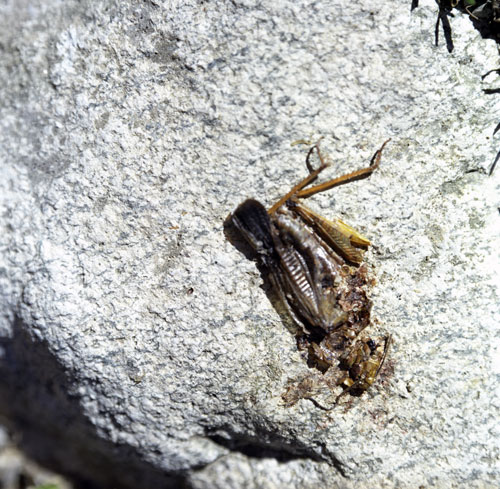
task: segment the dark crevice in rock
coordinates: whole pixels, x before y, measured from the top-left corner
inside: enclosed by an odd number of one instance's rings
[[[228,435],[228,430],[226,429],[222,432],[206,434],[211,441],[232,451],[240,453],[247,457],[257,459],[272,458],[281,463],[285,463],[290,461],[307,459],[316,462],[320,462],[327,463],[335,467],[339,471],[341,475],[345,476],[345,470],[343,464],[329,453],[324,455],[320,455],[309,447],[303,445],[298,441],[292,445],[282,440],[266,441],[264,438],[258,439],[238,434],[234,434]]]
[[[161,471],[143,459],[141,454],[132,447],[112,443],[99,437],[95,427],[82,411],[78,396],[72,393],[75,385],[79,385],[71,371],[56,358],[45,341],[38,341],[28,333],[28,327],[20,318],[16,318],[13,327],[13,336],[0,338],[0,346],[3,352],[0,362],[0,414],[11,430],[19,435],[19,447],[27,456],[50,469],[70,477],[78,489],[96,489],[104,487],[127,488],[187,488],[186,478],[181,474],[171,474]]]

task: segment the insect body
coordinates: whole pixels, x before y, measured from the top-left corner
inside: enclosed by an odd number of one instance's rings
[[[387,141],[375,155],[369,167],[313,187],[305,189],[327,165],[317,144],[311,148],[306,161],[308,165],[311,154],[316,151],[322,164],[267,211],[257,200],[249,199],[242,203],[231,216],[231,221],[258,255],[260,261],[269,272],[269,278],[274,289],[299,330],[298,347],[306,353],[309,366],[314,367],[323,374],[322,380],[330,387],[342,385],[344,392],[361,393],[372,385],[386,357],[390,336],[379,342],[365,336],[363,332],[370,323],[371,303],[364,288],[372,282],[368,276],[367,267],[362,262],[364,252],[370,244],[369,240],[339,219],[328,220],[303,205],[300,199],[344,183],[370,175],[379,164],[382,151]],[[314,383],[308,378],[289,389],[283,397],[287,405],[292,405],[301,398],[310,398],[314,390]]]

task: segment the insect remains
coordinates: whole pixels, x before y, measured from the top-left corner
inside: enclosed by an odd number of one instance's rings
[[[306,160],[310,174],[294,187],[268,210],[256,200],[248,199],[238,206],[229,220],[253,249],[263,267],[267,270],[269,282],[298,329],[297,344],[308,364],[316,373],[291,385],[283,396],[285,405],[291,406],[301,399],[309,399],[322,409],[331,410],[344,394],[360,395],[373,384],[385,360],[391,339],[389,335],[384,338],[372,339],[365,334],[370,324],[371,303],[366,291],[373,283],[362,257],[371,242],[340,219],[327,220],[304,205],[302,199],[345,183],[367,177],[378,167],[386,141],[373,157],[370,166],[315,186],[309,186],[328,165],[317,143],[310,148]],[[326,386],[330,392],[339,386],[343,388],[331,407],[326,407],[314,399],[316,392]],[[309,161],[315,151],[320,161],[318,168],[313,169]]]

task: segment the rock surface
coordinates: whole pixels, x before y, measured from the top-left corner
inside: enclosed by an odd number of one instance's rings
[[[410,2],[270,1],[197,2],[65,1],[6,1],[0,5],[0,198],[1,202],[0,263],[0,412],[23,431],[22,447],[37,459],[97,484],[143,487],[242,488],[498,487],[499,353],[497,340],[499,272],[498,172],[486,175],[500,145],[493,133],[500,111],[499,96],[482,91],[500,83],[494,72],[481,82],[481,75],[499,66],[495,42],[481,38],[465,15],[452,18],[455,52],[433,45],[436,4],[428,0],[410,15]],[[365,165],[384,139],[392,138],[379,169],[371,178],[310,198],[310,205],[325,215],[338,215],[369,237],[374,244],[367,258],[378,277],[373,314],[394,339],[385,375],[363,396],[327,414],[305,399],[287,410],[280,399],[289,380],[308,373],[292,335],[266,295],[258,268],[226,240],[222,222],[241,200],[252,196],[269,205],[305,174],[304,151],[289,144],[296,139],[320,136],[335,165],[326,172],[332,177]]]

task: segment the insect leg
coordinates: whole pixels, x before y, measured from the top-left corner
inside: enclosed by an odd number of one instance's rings
[[[375,154],[372,159],[370,166],[336,178],[307,189],[302,188],[302,189],[293,193],[296,197],[305,198],[320,192],[325,191],[339,185],[367,177],[379,166],[383,149],[390,140],[389,138]]]
[[[368,239],[363,236],[353,228],[339,219],[328,220],[305,206],[297,200],[293,199],[288,203],[300,216],[307,224],[311,226],[332,249],[339,254],[346,260],[352,263],[361,264],[363,257],[363,253],[371,243]]]
[[[271,215],[288,200],[292,197],[296,195],[305,187],[314,181],[317,177],[328,165],[328,164],[323,158],[319,149],[319,141],[310,149],[306,158],[306,162],[307,166],[310,171],[310,174],[297,184],[286,194],[273,205],[267,212]],[[309,159],[312,153],[315,149],[318,153],[320,160],[321,164],[317,169],[313,170],[309,162]]]
[[[392,335],[390,334],[385,338],[384,347],[384,351],[380,362],[377,370],[374,377],[375,378],[377,377],[380,371],[383,366],[386,359],[387,355],[392,339]]]

